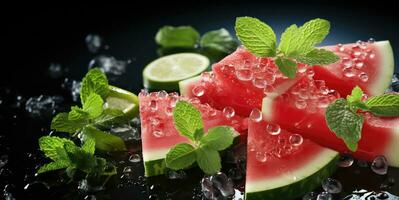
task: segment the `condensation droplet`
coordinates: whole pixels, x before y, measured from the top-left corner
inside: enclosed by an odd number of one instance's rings
[[[344,154],[340,155],[340,156],[338,164],[339,167],[349,167],[353,165],[354,161],[353,157],[347,154]]]
[[[226,118],[230,119],[230,118],[234,117],[235,113],[235,111],[232,107],[228,106],[227,108],[226,106],[223,110],[223,114]]]
[[[165,114],[168,116],[172,116],[173,114],[173,108],[171,107],[167,107],[165,110]]]
[[[236,76],[239,80],[246,81],[250,81],[253,77],[253,72],[249,69],[240,69],[236,71]]]
[[[196,85],[198,86],[194,86],[192,90],[192,92],[195,96],[199,97],[204,95],[205,91],[204,87],[199,85],[200,86]]]
[[[164,99],[164,98],[168,97],[168,93],[164,90],[162,90],[157,93],[158,98]]]
[[[362,82],[367,82],[369,78],[369,76],[364,72],[363,72],[359,74],[359,77]]]
[[[356,73],[354,69],[352,68],[345,68],[343,71],[344,76],[349,77],[347,78],[353,77],[357,74]]]
[[[281,130],[280,126],[278,124],[274,124],[271,123],[267,124],[266,129],[266,131],[271,135],[276,135],[280,134]]]
[[[357,61],[359,62],[356,62],[355,66],[358,70],[359,69],[363,68],[364,64],[362,61]]]
[[[163,132],[159,130],[155,130],[154,132],[153,130],[153,134],[154,136],[159,138],[160,137],[166,136],[165,135]]]
[[[141,161],[141,158],[139,154],[132,154],[129,158],[129,162],[136,163]]]
[[[294,134],[289,137],[289,141],[291,145],[296,147],[301,145],[303,142],[303,137],[299,134]]]
[[[388,168],[388,163],[385,157],[383,156],[377,156],[373,161],[371,165],[371,168],[376,174],[383,175],[387,174]]]
[[[151,100],[149,103],[149,108],[150,106],[151,111],[156,111],[157,109],[157,102],[155,100]]]
[[[265,152],[261,152],[260,151],[256,152],[256,156],[255,154],[257,160],[260,162],[266,162],[268,157],[267,158],[267,153]]]
[[[261,78],[254,78],[252,81],[253,85],[258,88],[262,89],[266,87],[267,83],[267,81],[265,79]]]
[[[374,53],[370,53],[369,56],[370,59],[374,59],[376,55]]]
[[[252,110],[250,114],[250,119],[256,122],[258,122],[262,121],[262,114],[260,110],[255,108],[255,109]]]
[[[299,109],[305,109],[307,105],[307,104],[306,100],[300,99],[299,99],[295,101],[295,106]]]

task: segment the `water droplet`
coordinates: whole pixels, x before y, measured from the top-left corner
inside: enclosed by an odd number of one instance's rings
[[[160,123],[159,119],[158,119],[154,117],[150,117],[149,119],[150,123],[152,126],[156,126]]]
[[[201,190],[203,194],[206,199],[221,199],[223,198],[221,193],[219,191],[213,184],[210,180],[210,178],[208,177],[204,177],[201,181]]]
[[[320,193],[317,197],[317,200],[332,200],[332,195],[326,192],[324,192]]]
[[[312,192],[308,193],[302,197],[302,200],[316,200],[318,195],[319,194],[315,192]]]
[[[308,95],[309,92],[307,87],[306,89],[304,88],[301,89],[299,89],[298,92],[298,97],[302,99],[308,99],[309,96]]]
[[[240,69],[236,71],[236,77],[240,80],[244,81],[248,81],[252,79],[253,77],[253,72],[249,69]]]
[[[303,137],[299,134],[294,134],[289,137],[289,141],[291,145],[296,147],[301,145],[303,142]]]
[[[139,154],[133,154],[129,157],[129,161],[133,163],[136,163],[141,161],[141,158]]]
[[[215,109],[211,108],[208,110],[208,115],[211,117],[213,117],[217,115],[217,111]]]
[[[201,74],[201,78],[203,82],[207,82],[211,81],[211,72],[204,72]]]
[[[371,165],[371,168],[376,174],[383,175],[387,174],[388,168],[388,163],[385,157],[383,156],[377,156],[373,161]]]
[[[177,179],[185,179],[187,175],[183,170],[176,171],[172,170],[168,170],[167,175],[168,179],[176,180]]]
[[[364,64],[362,61],[357,61],[355,65],[355,68],[359,69],[363,68]]]
[[[338,164],[339,167],[348,167],[352,166],[352,165],[354,161],[354,159],[352,158],[353,157],[347,154],[344,154],[340,155],[340,156]]]
[[[340,193],[342,190],[342,184],[337,180],[330,178],[328,178],[322,181],[322,187],[324,190],[325,191],[329,193],[336,194]]]
[[[262,162],[266,162],[268,157],[267,158],[267,153],[265,152],[257,151],[255,156],[257,161]]]
[[[100,68],[103,71],[107,74],[117,76],[119,76],[125,73],[126,71],[127,62],[126,61],[118,60],[115,57],[111,56],[103,55],[99,55],[91,60],[89,64],[89,69],[96,67]]]
[[[311,78],[315,75],[315,73],[313,69],[309,68],[308,68],[306,72],[308,77]]]
[[[145,97],[149,95],[148,90],[146,89],[141,89],[141,93],[140,91],[139,96],[141,96]]]
[[[227,108],[226,106],[223,110],[223,114],[226,118],[230,119],[230,118],[234,117],[235,113],[235,111],[232,107],[228,106]]]
[[[258,88],[262,89],[266,87],[267,83],[267,81],[265,79],[261,78],[254,78],[252,81],[253,85]]]
[[[372,44],[373,43],[375,42],[375,39],[373,38],[369,38],[368,43]]]
[[[270,123],[268,125],[267,123],[266,130],[267,132],[272,135],[276,135],[280,134],[281,130],[280,126],[278,124],[274,124]]]
[[[154,130],[156,131],[153,131],[153,134],[154,136],[160,138],[158,137],[163,137],[165,135],[163,131],[158,130]]]
[[[168,116],[172,116],[173,114],[173,108],[171,107],[167,107],[165,110],[165,114]]]
[[[357,44],[353,46],[352,49],[352,55],[355,57],[359,57],[360,56],[362,52],[361,49],[360,44]]]
[[[305,109],[307,105],[307,104],[306,100],[301,99],[297,99],[295,102],[295,106],[299,109]]]
[[[359,74],[359,77],[362,82],[367,82],[369,78],[367,74],[364,72],[363,72]]]
[[[349,57],[345,57],[341,59],[343,60],[341,61],[344,66],[344,68],[349,68],[353,66],[353,62],[352,59],[348,58]]]
[[[256,108],[252,110],[250,114],[250,119],[256,122],[258,122],[262,121],[262,113],[258,108],[257,110]]]
[[[168,93],[164,90],[162,90],[157,93],[158,98],[163,99],[167,98],[168,97]]]
[[[235,70],[235,69],[234,65],[230,64],[229,65],[225,65],[221,67],[222,71],[224,71],[225,74],[230,74],[234,72]]]
[[[369,56],[370,59],[374,59],[376,55],[374,53],[370,53]]]
[[[151,100],[149,103],[149,107],[151,110],[151,111],[155,112],[158,108],[156,100]]]
[[[354,68],[345,68],[343,71],[344,76],[349,77],[347,78],[354,77],[356,74],[356,72]]]
[[[51,78],[57,79],[61,77],[63,74],[63,70],[61,64],[57,63],[51,63],[48,69],[49,74]]]
[[[96,53],[102,45],[103,40],[99,35],[95,34],[90,34],[86,36],[85,40],[88,50],[92,53]]]
[[[196,96],[199,97],[204,95],[205,91],[205,88],[203,86],[197,85],[198,86],[194,86],[192,89],[192,93]]]
[[[84,200],[96,200],[96,199],[95,195],[88,195],[84,197]]]

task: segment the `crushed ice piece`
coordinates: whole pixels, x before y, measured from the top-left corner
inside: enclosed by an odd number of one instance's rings
[[[136,127],[133,127],[127,124],[121,124],[123,125],[113,126],[111,127],[110,132],[114,135],[118,136],[119,137],[124,141],[136,140],[140,140],[141,139],[139,131]]]
[[[223,173],[221,172],[219,172],[211,176],[210,177],[210,181],[212,182],[213,186],[217,188],[221,193],[224,197],[230,197],[234,195],[235,194],[233,181],[229,178]]]
[[[70,91],[71,93],[72,99],[75,103],[76,102],[78,101],[80,97],[80,93],[81,83],[80,81],[72,80],[65,78],[63,83],[62,86],[64,88]]]
[[[166,174],[168,179],[176,180],[177,179],[185,179],[187,176],[188,175],[184,172],[186,171],[180,170],[176,171],[172,170],[168,170]]]
[[[56,111],[57,104],[63,102],[63,98],[60,96],[47,96],[41,95],[37,97],[32,97],[27,100],[25,104],[25,109],[31,116],[36,117],[48,117],[55,113]]]
[[[48,69],[49,74],[51,78],[56,79],[62,77],[63,73],[63,71],[62,67],[60,63],[51,63]]]
[[[2,155],[0,158],[0,169],[5,166],[8,162],[8,155]]]
[[[337,194],[341,192],[342,190],[342,185],[338,180],[330,178],[328,178],[322,181],[322,186],[323,190],[329,193],[333,194]]]
[[[317,200],[332,200],[332,198],[333,198],[331,194],[326,192],[323,192],[319,194],[318,193]]]
[[[79,180],[78,189],[79,190],[86,192],[97,192],[102,190],[105,188],[101,185],[98,185],[92,184],[86,179],[84,179],[80,181]]]
[[[132,154],[129,158],[129,162],[133,163],[137,163],[141,161],[141,156],[138,154]]]
[[[96,53],[101,48],[103,41],[103,40],[99,35],[95,34],[90,34],[86,36],[85,41],[86,44],[88,49],[91,53]]]
[[[127,62],[125,61],[115,59],[113,56],[101,55],[99,55],[91,60],[89,63],[89,69],[97,67],[103,70],[104,72],[105,73],[111,75],[119,76],[125,73],[126,71]]]

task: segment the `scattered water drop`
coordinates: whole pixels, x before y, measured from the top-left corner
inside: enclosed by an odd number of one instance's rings
[[[293,134],[289,137],[289,141],[291,145],[296,147],[301,145],[303,142],[303,137],[299,134]]]
[[[111,56],[101,55],[99,55],[90,61],[89,65],[89,69],[97,67],[101,69],[107,74],[112,75],[119,76],[125,73],[126,71],[127,62],[125,61],[118,60]]]
[[[157,92],[157,97],[161,99],[164,99],[168,97],[168,93],[164,90],[160,90],[162,91]]]
[[[93,184],[89,181],[86,179],[82,179],[84,180],[79,181],[78,188],[78,190],[81,190],[87,192],[97,192],[102,190],[105,188],[101,185]]]
[[[63,74],[63,70],[61,64],[57,63],[51,63],[48,69],[48,70],[50,77],[55,79],[60,78]]]
[[[370,59],[374,59],[376,55],[374,54],[376,53],[370,53],[369,56]]]
[[[343,60],[341,61],[344,66],[344,68],[349,68],[353,66],[353,62],[352,59],[348,58],[349,57],[345,57],[341,59]]]
[[[258,122],[262,121],[262,113],[258,108],[257,110],[256,108],[252,110],[250,114],[250,119],[256,122]]]
[[[92,53],[96,53],[102,45],[102,39],[99,35],[95,34],[90,34],[86,36],[85,40],[88,50]]]
[[[167,173],[167,178],[174,180],[179,179],[184,179],[188,176],[187,175],[183,170],[175,171],[173,170],[169,170]]]
[[[355,65],[355,68],[360,69],[364,67],[364,63],[361,61],[357,61]]]
[[[375,42],[375,39],[373,38],[369,38],[368,43],[372,44],[373,43]]]
[[[266,152],[257,151],[255,156],[257,161],[262,162],[266,162],[268,157]]]
[[[127,124],[123,124],[121,125],[112,126],[111,128],[110,131],[113,135],[115,135],[119,137],[124,141],[136,140],[140,140],[141,139],[140,132],[136,127],[133,127]]]
[[[173,114],[173,108],[171,107],[167,107],[165,110],[165,114],[168,116],[172,116]]]
[[[369,78],[369,76],[364,72],[363,72],[359,74],[359,79],[363,82],[367,82]]]
[[[353,157],[347,154],[341,154],[339,159],[338,166],[341,167],[348,167],[352,166],[352,165],[354,161]]]
[[[349,78],[355,76],[356,74],[356,72],[354,68],[350,67],[351,68],[345,68],[343,71],[344,76],[349,77]]]
[[[306,72],[308,77],[311,78],[315,75],[315,73],[313,69],[309,68],[308,68]]]
[[[199,97],[203,96],[205,92],[205,88],[203,86],[199,85],[197,86],[196,86],[192,88],[192,92],[195,96]]]
[[[332,194],[337,194],[341,192],[342,190],[342,185],[338,180],[330,178],[328,178],[322,181],[322,187],[324,190],[325,191]]]
[[[238,69],[236,72],[236,77],[240,80],[244,81],[248,81],[252,79],[253,77],[253,72],[249,69]]]
[[[266,130],[267,132],[272,135],[276,135],[280,134],[281,130],[280,126],[277,124],[269,123],[268,125],[267,123]]]
[[[129,157],[129,161],[132,163],[137,163],[141,161],[141,156],[138,154],[133,154]]]
[[[41,95],[37,97],[32,97],[27,100],[25,106],[25,110],[33,117],[50,117],[55,113],[56,105],[63,102],[63,98],[60,96],[45,96]]]
[[[362,53],[361,48],[359,44],[355,45],[352,47],[352,55],[355,57],[359,57],[361,54]]]
[[[388,163],[385,157],[383,156],[377,156],[373,161],[371,165],[371,168],[376,174],[383,175],[387,174],[388,168]]]
[[[165,136],[164,132],[159,130],[155,130],[154,132],[153,130],[153,134],[154,136],[160,138],[158,137],[162,137]]]
[[[226,118],[230,119],[230,118],[234,117],[235,113],[235,111],[232,107],[228,106],[227,108],[226,106],[223,110],[223,114]]]
[[[258,88],[261,89],[265,88],[267,84],[267,81],[265,79],[261,78],[254,78],[252,81],[253,85]]]

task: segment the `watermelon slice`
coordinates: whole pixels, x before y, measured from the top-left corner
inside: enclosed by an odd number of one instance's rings
[[[263,103],[262,110],[264,119],[273,123],[277,123],[286,130],[301,134],[306,137],[324,146],[331,148],[340,152],[350,153],[343,141],[330,131],[325,122],[325,110],[328,105],[340,96],[335,90],[329,90],[324,81],[320,80],[314,80],[311,76],[303,79],[277,97],[270,95],[263,99]],[[384,155],[391,166],[399,167],[399,117],[393,118],[383,118],[377,117],[365,112],[365,120],[362,132],[362,137],[358,144],[358,150],[352,154],[357,158],[371,161],[377,156]]]
[[[392,49],[389,41],[369,42],[363,42],[359,41],[359,42],[352,44],[330,46],[324,47],[336,53],[341,58],[339,62],[326,66],[314,66],[315,75],[315,79],[320,80],[325,80],[328,87],[337,90],[342,96],[346,96],[350,94],[353,88],[357,85],[361,87],[365,93],[373,96],[382,94],[390,85],[392,76],[394,72],[394,61]]]
[[[234,127],[238,132],[242,133],[246,132],[246,122],[239,116],[226,117],[225,114],[220,111],[213,108],[206,104],[200,104],[198,99],[194,98],[189,99],[181,97],[176,93],[171,93],[169,94],[164,91],[150,93],[144,92],[139,93],[140,108],[142,143],[143,158],[146,176],[154,176],[164,174],[166,169],[164,159],[170,148],[181,142],[188,142],[187,138],[180,135],[174,126],[173,119],[173,108],[178,100],[185,100],[190,102],[200,110],[204,123],[205,130],[212,127],[222,125],[226,125]]]
[[[297,134],[293,134],[282,129],[278,135],[271,135],[266,131],[268,123],[264,121],[256,122],[250,119],[248,127],[248,134],[246,184],[245,200],[262,199],[275,200],[286,199],[293,199],[311,191],[320,185],[321,181],[332,175],[336,168],[336,163],[338,159],[338,153],[334,151],[320,146],[307,139],[303,139]]]
[[[268,58],[258,58],[243,48],[241,47],[218,63],[214,64],[212,68],[212,72],[205,72],[201,76],[179,82],[180,92],[184,96],[200,98],[201,102],[206,102],[218,109],[222,109],[227,106],[234,108],[237,114],[247,117],[253,108],[261,108],[261,99],[266,95],[278,94],[284,91],[306,75],[314,76],[320,80],[326,80],[326,86],[336,90],[344,96],[350,93],[354,86],[359,85],[363,90],[372,95],[381,94],[387,89],[390,83],[393,72],[393,56],[391,47],[388,41],[381,42],[354,44],[324,47],[333,51],[340,56],[341,60],[334,64],[327,66],[314,66],[312,69],[305,73],[307,66],[299,64],[299,69],[295,79],[289,79],[281,74],[272,60]],[[353,73],[348,78],[348,70]],[[361,55],[357,56],[360,51]]]

